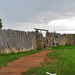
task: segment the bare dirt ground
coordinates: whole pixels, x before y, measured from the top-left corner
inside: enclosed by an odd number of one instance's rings
[[[47,50],[45,50],[39,53],[34,54],[24,57],[22,57],[15,61],[8,63],[8,65],[4,67],[3,66],[0,70],[0,75],[21,75],[21,73],[26,71],[33,67],[43,66],[42,65],[42,63],[46,62],[44,61],[53,60],[46,56],[46,54],[53,51],[49,50],[51,51]]]

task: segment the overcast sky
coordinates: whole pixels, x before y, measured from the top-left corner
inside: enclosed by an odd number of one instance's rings
[[[75,33],[75,0],[0,0],[0,18],[2,19],[3,27],[3,28],[8,29],[12,29],[21,30],[25,31],[34,30],[34,27],[38,28],[42,28],[47,29],[50,31],[55,31],[63,33],[65,32],[66,33]]]

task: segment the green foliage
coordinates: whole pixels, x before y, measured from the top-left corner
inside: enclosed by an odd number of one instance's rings
[[[37,75],[47,75],[46,72],[55,73],[58,75],[74,75],[75,73],[75,46],[60,46],[58,47],[53,47],[53,49],[54,51],[47,54],[47,56],[54,59],[53,61],[48,61],[45,63],[40,67],[33,68],[26,72],[23,72],[24,75],[32,75],[30,74]]]
[[[19,59],[21,57],[22,57],[32,54],[43,51],[41,50],[33,50],[24,52],[19,53],[15,53],[9,54],[0,55],[0,67],[6,66],[9,62]]]
[[[58,33],[55,31],[51,33],[56,34],[60,34],[62,33]]]
[[[75,34],[72,34],[73,37],[75,37]]]
[[[2,19],[0,19],[0,30],[3,26],[2,23]]]
[[[56,34],[58,32],[55,31],[52,33]]]
[[[47,48],[43,49],[46,50],[51,50],[53,49]]]

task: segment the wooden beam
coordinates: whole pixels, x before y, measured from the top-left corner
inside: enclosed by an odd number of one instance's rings
[[[39,30],[43,31],[47,31],[49,30],[41,29],[34,28],[34,30]]]

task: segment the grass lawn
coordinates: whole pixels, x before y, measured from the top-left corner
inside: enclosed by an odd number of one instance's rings
[[[45,63],[40,67],[32,68],[28,71],[27,72],[23,72],[23,74],[29,75],[33,74],[34,75],[49,75],[45,73],[47,72],[54,73],[58,75],[75,75],[75,46],[60,46],[58,47],[54,47],[51,49],[56,50],[52,52],[47,54],[47,56],[54,59],[53,61],[49,61]]]
[[[43,51],[41,50],[32,50],[30,51],[29,51],[18,53],[7,54],[1,55],[0,53],[0,67],[7,66],[8,63],[12,61],[19,59],[18,58],[26,56],[32,54]]]

